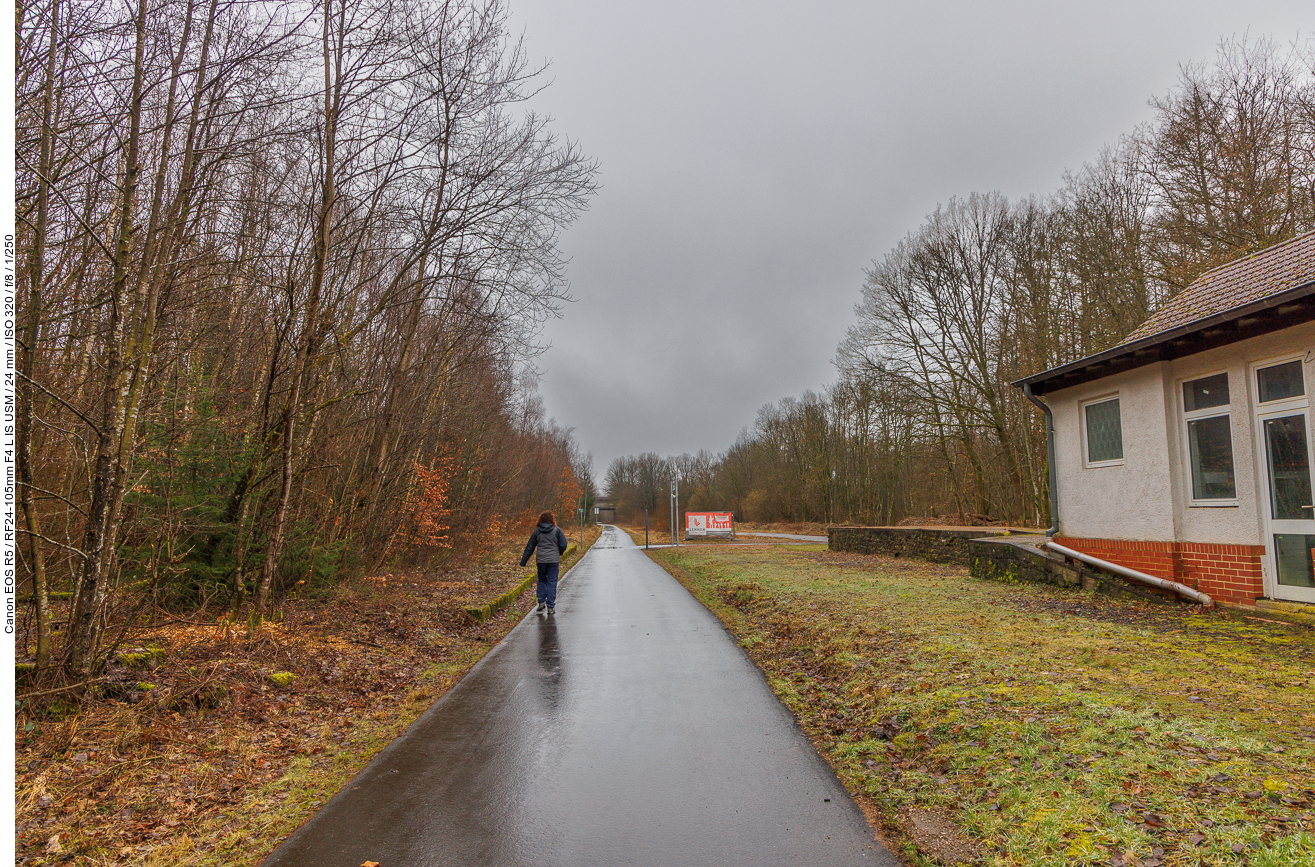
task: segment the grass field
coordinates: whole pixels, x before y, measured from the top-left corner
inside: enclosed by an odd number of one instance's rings
[[[975,862],[994,865],[1315,865],[1315,633],[1306,628],[1169,606],[1135,604],[1046,586],[1006,585],[972,579],[960,568],[907,560],[829,553],[824,546],[690,546],[651,553],[723,621],[769,677],[770,684],[895,847],[913,863]]]

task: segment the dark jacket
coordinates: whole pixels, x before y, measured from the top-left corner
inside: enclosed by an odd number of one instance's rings
[[[562,530],[554,524],[550,524],[545,522],[538,525],[531,535],[520,562],[520,566],[525,566],[532,554],[536,554],[536,563],[560,563],[561,554],[567,549],[568,543]]]

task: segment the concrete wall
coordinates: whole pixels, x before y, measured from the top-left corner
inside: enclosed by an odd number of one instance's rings
[[[1045,396],[1055,415],[1057,475],[1061,531],[1064,536],[1084,538],[1264,545],[1262,511],[1267,487],[1256,451],[1253,365],[1295,354],[1304,356],[1308,397],[1315,387],[1315,323],[1306,323],[1289,329],[1059,391]],[[1228,373],[1236,501],[1227,505],[1192,505],[1181,388],[1182,382],[1222,372]],[[1121,466],[1085,467],[1080,410],[1083,402],[1116,393],[1120,396],[1125,460]]]

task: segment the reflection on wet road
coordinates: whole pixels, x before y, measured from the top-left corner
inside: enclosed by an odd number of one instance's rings
[[[752,664],[715,618],[619,531],[607,527],[602,538],[562,581],[555,616],[531,615],[412,727],[264,862],[266,867],[357,867],[369,859],[389,867],[432,865],[890,865],[900,863],[877,844],[863,817]]]

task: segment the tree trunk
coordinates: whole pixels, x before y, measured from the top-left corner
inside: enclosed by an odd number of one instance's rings
[[[50,41],[43,92],[36,221],[29,256],[29,294],[25,324],[17,342],[19,347],[18,407],[16,436],[18,490],[28,541],[29,566],[32,575],[37,627],[36,662],[38,670],[44,670],[49,664],[51,649],[49,592],[40,518],[33,496],[32,445],[32,424],[33,378],[36,374],[36,359],[40,344],[43,309],[44,260],[48,227],[49,190],[53,159],[53,102],[60,7],[59,0],[54,0],[51,8]]]
[[[322,189],[313,254],[312,276],[305,308],[303,331],[296,350],[283,429],[280,493],[274,516],[274,525],[267,545],[255,602],[255,611],[263,616],[267,610],[269,594],[285,537],[296,449],[296,423],[302,399],[302,390],[314,352],[321,297],[329,252],[329,239],[335,195],[334,173],[336,122],[335,80],[340,80],[341,70],[335,77],[333,66],[334,55],[330,52],[331,14],[330,0],[326,0],[322,38],[325,93],[325,139]],[[342,27],[344,23],[340,17],[336,60],[341,61]]]
[[[146,3],[141,0],[136,18],[136,39],[129,130],[125,157],[120,219],[114,256],[110,311],[106,332],[101,395],[102,417],[98,433],[89,507],[82,549],[83,563],[75,589],[67,641],[67,671],[73,677],[87,677],[91,674],[99,632],[98,619],[106,591],[107,572],[113,556],[112,519],[117,510],[112,502],[116,491],[122,491],[119,479],[122,469],[117,461],[127,393],[122,352],[123,303],[129,278],[129,260],[133,252],[135,229],[134,221],[139,171],[138,161],[143,93],[143,73],[146,38]]]

